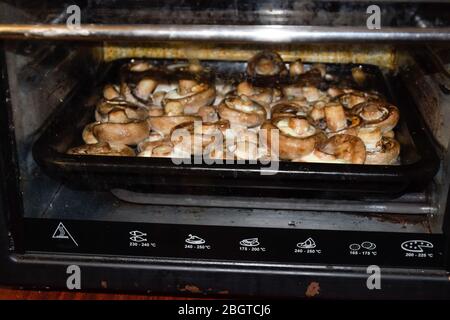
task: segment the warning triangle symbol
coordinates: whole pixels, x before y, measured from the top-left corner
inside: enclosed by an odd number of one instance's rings
[[[78,246],[78,244],[67,229],[62,222],[60,222],[54,232],[52,236],[53,239],[69,239],[73,241],[76,246]]]

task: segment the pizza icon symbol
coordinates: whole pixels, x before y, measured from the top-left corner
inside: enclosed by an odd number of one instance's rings
[[[424,252],[424,248],[431,249],[435,246],[431,243],[431,242],[423,240],[410,240],[406,241],[401,244],[401,248],[405,251],[417,253],[422,253]]]

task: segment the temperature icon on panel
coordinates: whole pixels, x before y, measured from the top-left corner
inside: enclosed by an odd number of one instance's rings
[[[316,244],[314,240],[311,237],[309,238],[303,242],[297,243],[297,247],[303,249],[311,249],[316,248]]]
[[[365,241],[361,243],[353,243],[349,245],[349,249],[353,251],[359,251],[362,247],[362,249],[372,251],[376,249],[376,244],[372,242],[366,241]]]
[[[147,242],[147,233],[141,232],[143,231],[135,230],[129,232],[130,236],[130,240],[134,242],[140,243],[141,242]]]
[[[194,245],[204,244],[206,241],[203,239],[195,235],[189,234],[188,238],[185,241],[186,243]]]
[[[258,238],[251,238],[249,239],[245,239],[241,241],[240,240],[240,245],[247,247],[254,247],[259,246],[260,242],[259,244]]]
[[[410,240],[403,242],[401,245],[401,247],[404,251],[416,253],[423,253],[425,248],[426,249],[432,249],[434,246],[431,242],[423,240]]]

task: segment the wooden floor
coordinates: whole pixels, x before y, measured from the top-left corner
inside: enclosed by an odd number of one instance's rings
[[[95,293],[68,292],[50,291],[17,290],[16,289],[0,288],[0,300],[184,300],[195,299],[193,298],[183,297],[175,296],[177,297],[165,296],[139,295]]]

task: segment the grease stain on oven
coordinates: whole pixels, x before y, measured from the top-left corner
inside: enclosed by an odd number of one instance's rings
[[[319,295],[320,291],[320,286],[318,282],[313,281],[312,283],[311,281],[307,288],[305,292],[305,296],[309,298],[315,297],[315,296]]]
[[[202,290],[198,287],[194,285],[186,284],[183,288],[179,288],[178,290],[183,292],[187,291],[191,293],[202,293]]]

